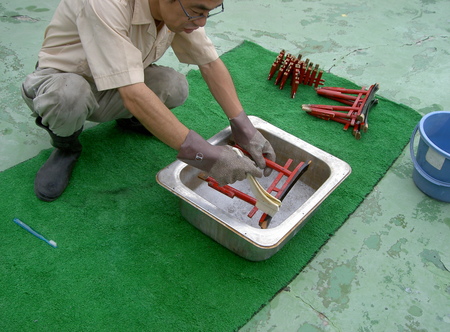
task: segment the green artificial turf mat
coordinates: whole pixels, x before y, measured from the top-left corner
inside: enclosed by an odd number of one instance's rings
[[[81,138],[84,149],[67,190],[56,202],[48,203],[39,201],[34,195],[33,184],[35,173],[50,155],[50,150],[43,151],[36,157],[0,173],[0,233],[0,331],[233,331],[244,324],[281,289],[298,274],[369,193],[403,150],[420,115],[411,109],[380,97],[378,105],[371,111],[369,131],[358,141],[338,123],[314,118],[301,110],[301,104],[326,104],[330,101],[317,95],[312,87],[300,86],[295,100],[290,98],[289,88],[281,90],[266,78],[276,54],[248,41],[222,56],[233,77],[246,112],[259,117],[349,163],[353,170],[349,177],[321,206],[305,227],[274,256],[264,262],[250,262],[234,254],[193,227],[180,215],[178,198],[157,184],[155,178],[157,172],[175,160],[176,152],[154,138],[121,132],[112,121],[84,131]],[[209,93],[197,70],[188,73],[191,94],[185,105],[173,111],[189,127],[207,139],[228,126],[228,121]],[[58,244],[57,250],[26,232],[12,221],[15,216]],[[325,72],[325,86],[352,88],[355,84]]]

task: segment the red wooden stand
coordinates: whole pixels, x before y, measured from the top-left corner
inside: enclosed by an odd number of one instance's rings
[[[275,80],[275,85],[279,85],[280,89],[283,89],[288,79],[291,79],[291,98],[295,98],[299,84],[313,86],[317,89],[319,85],[323,85],[325,81],[322,79],[323,71],[319,71],[319,65],[314,65],[308,58],[304,61],[301,60],[302,56],[301,53],[298,58],[289,53],[285,55],[285,50],[282,50],[278,55],[272,65],[268,76],[268,80],[271,80],[275,75],[277,73]]]
[[[325,97],[349,106],[327,105],[320,105],[306,104],[302,105],[302,109],[311,115],[326,120],[332,120],[344,124],[343,130],[346,130],[351,127],[354,127],[352,132],[356,139],[361,139],[361,131],[367,132],[368,128],[368,117],[370,108],[379,102],[375,97],[375,93],[379,88],[379,84],[374,84],[367,90],[364,86],[360,89],[350,89],[334,87],[323,87],[316,89],[317,93]]]
[[[288,159],[283,166],[276,163],[266,158],[265,157],[266,165],[278,173],[274,180],[266,190],[270,195],[273,191],[275,197],[282,201],[286,195],[307,169],[311,162],[306,163],[302,162],[296,165],[293,171],[289,171],[289,167],[293,164],[293,159]],[[256,199],[253,197],[236,189],[229,185],[221,186],[218,183],[214,178],[199,173],[199,178],[207,182],[208,186],[229,197],[232,198],[236,197],[254,206],[247,215],[250,219],[255,215],[258,210],[256,206]],[[264,229],[268,227],[271,217],[264,213],[263,213],[259,221],[260,227]],[[279,186],[278,185],[283,178],[285,178],[283,184]],[[241,150],[248,155],[245,150]]]

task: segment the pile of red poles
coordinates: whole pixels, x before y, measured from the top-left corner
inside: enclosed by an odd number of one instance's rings
[[[306,104],[302,105],[302,109],[311,115],[328,121],[331,120],[344,124],[344,130],[348,130],[351,126],[353,136],[357,139],[361,139],[361,132],[367,132],[369,111],[373,105],[378,104],[378,100],[374,97],[379,88],[377,83],[371,86],[367,90],[364,86],[360,89],[349,89],[338,87],[318,87],[326,82],[322,79],[323,71],[319,70],[319,65],[315,65],[308,59],[302,61],[302,54],[296,57],[291,54],[286,54],[285,50],[281,50],[272,65],[267,79],[270,80],[275,76],[275,85],[279,85],[279,89],[283,89],[287,81],[291,79],[291,98],[295,97],[299,84],[314,86],[318,94],[325,97],[339,102],[345,105],[318,105]]]
[[[317,87],[324,84],[324,80],[322,79],[323,71],[319,71],[319,65],[314,65],[308,58],[304,61],[301,60],[302,56],[301,53],[297,58],[291,54],[286,54],[284,49],[278,55],[272,65],[268,78],[270,81],[277,71],[278,71],[275,81],[275,85],[279,85],[282,90],[284,87],[286,82],[291,78],[291,98],[295,98],[295,97],[299,84],[307,85]]]
[[[316,89],[318,94],[346,105],[348,106],[334,105],[320,105],[306,104],[302,105],[302,109],[312,116],[326,120],[332,120],[344,124],[343,130],[348,130],[348,128],[353,127],[352,134],[358,141],[361,137],[361,131],[367,132],[368,126],[368,117],[370,108],[374,105],[378,103],[378,99],[375,99],[375,93],[379,88],[379,84],[374,84],[367,90],[364,86],[360,89],[349,89],[334,87],[324,87]]]

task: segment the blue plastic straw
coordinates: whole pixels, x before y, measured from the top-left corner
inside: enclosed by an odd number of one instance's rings
[[[52,240],[48,240],[41,235],[23,222],[17,218],[14,218],[13,221],[18,225],[26,230],[38,238],[42,240],[51,246],[55,248],[57,248],[57,243]]]

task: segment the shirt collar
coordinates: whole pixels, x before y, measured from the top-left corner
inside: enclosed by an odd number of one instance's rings
[[[135,0],[134,9],[132,20],[132,24],[138,25],[143,24],[154,24],[154,19],[151,14],[150,9],[149,0]]]

